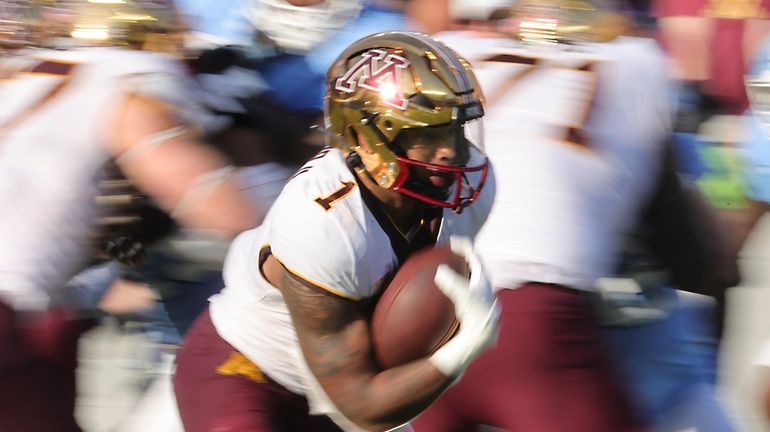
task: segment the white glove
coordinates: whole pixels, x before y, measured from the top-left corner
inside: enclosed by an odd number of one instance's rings
[[[466,237],[451,237],[450,244],[453,252],[464,257],[469,265],[471,274],[470,281],[444,264],[438,267],[434,280],[439,289],[452,301],[455,307],[455,313],[460,322],[460,330],[455,336],[430,357],[429,361],[448,377],[455,377],[462,373],[472,360],[495,342],[498,332],[499,307],[496,301],[479,259],[474,252],[470,240]]]

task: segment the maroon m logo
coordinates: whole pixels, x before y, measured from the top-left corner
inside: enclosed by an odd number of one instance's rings
[[[409,66],[409,60],[394,54],[388,54],[385,50],[373,49],[363,54],[361,59],[354,65],[341,77],[336,80],[335,89],[341,91],[350,93],[354,92],[357,86],[378,92],[381,96],[384,104],[402,110],[408,106],[408,100],[404,96],[400,86],[401,80],[401,71]]]

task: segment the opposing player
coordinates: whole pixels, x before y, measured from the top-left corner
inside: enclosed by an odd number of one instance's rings
[[[765,40],[758,52],[746,81],[746,88],[751,102],[751,106],[745,117],[745,141],[742,147],[743,167],[749,205],[741,220],[737,244],[743,249],[744,244],[749,244],[752,233],[758,230],[762,220],[770,211],[770,154],[770,113],[767,102],[767,96],[770,89],[770,38]],[[758,393],[764,418],[770,420],[770,383],[767,377],[767,371],[770,367],[770,339],[765,339],[756,356],[755,363],[763,369]]]
[[[367,316],[377,295],[402,261],[417,249],[448,240],[450,235],[473,236],[485,219],[492,196],[488,163],[481,152],[482,95],[469,65],[445,45],[419,33],[387,32],[360,39],[343,52],[329,72],[325,116],[331,145],[297,172],[284,189],[260,227],[242,234],[233,244],[224,267],[225,290],[211,299],[210,307],[193,326],[178,357],[175,390],[185,429],[191,432],[224,429],[262,431],[385,430],[405,424],[429,404],[495,339],[497,316],[489,288],[467,240],[455,239],[453,247],[468,258],[474,275],[469,283],[447,268],[437,272],[437,283],[454,302],[462,326],[457,336],[431,356],[390,370],[378,370],[373,363]]]
[[[748,237],[759,221],[770,209],[770,179],[767,165],[770,160],[770,151],[768,151],[768,142],[770,134],[770,119],[766,102],[770,73],[770,37],[764,43],[754,61],[750,73],[746,78],[746,88],[751,101],[751,109],[746,113],[745,142],[741,148],[743,159],[744,173],[749,201],[749,205],[742,225],[738,230],[738,245],[742,247]]]
[[[619,432],[638,428],[627,396],[617,383],[608,353],[602,344],[591,292],[598,277],[613,275],[620,239],[631,229],[657,182],[669,132],[669,96],[664,58],[653,40],[617,37],[624,20],[608,2],[519,1],[514,19],[503,24],[498,35],[482,37],[470,32],[437,35],[471,61],[487,97],[487,148],[490,161],[498,167],[496,200],[475,245],[487,267],[501,307],[501,329],[497,345],[478,358],[455,385],[414,421],[414,430],[444,432],[472,430],[475,424],[486,424],[513,431]]]
[[[93,253],[89,239],[99,231],[104,216],[125,216],[102,212],[97,200],[98,184],[108,161],[114,161],[135,185],[187,227],[199,230],[207,240],[223,241],[254,225],[252,211],[229,177],[224,158],[198,140],[203,129],[183,67],[170,57],[141,50],[173,49],[179,27],[173,8],[165,2],[128,1],[111,4],[83,1],[12,2],[2,9],[15,11],[1,23],[13,22],[15,31],[0,33],[0,37],[13,36],[10,53],[0,58],[0,206],[4,215],[0,230],[0,383],[4,396],[0,408],[0,430],[78,431],[73,416],[75,391],[74,380],[77,339],[86,324],[69,309],[65,283],[88,264]],[[35,48],[17,49],[33,43]]]

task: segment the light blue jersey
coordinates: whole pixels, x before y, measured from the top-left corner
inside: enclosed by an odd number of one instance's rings
[[[222,45],[239,45],[248,46],[253,39],[254,29],[244,15],[244,7],[248,4],[248,0],[218,0],[215,4],[209,0],[177,0],[175,4],[191,29],[194,33],[203,34],[211,37],[212,41],[216,41]]]
[[[751,110],[746,114],[745,129],[745,141],[742,150],[748,197],[758,201],[770,202],[770,128],[762,128],[756,115],[752,115]],[[770,70],[770,39],[768,39],[759,50],[750,71],[750,76],[757,76]]]

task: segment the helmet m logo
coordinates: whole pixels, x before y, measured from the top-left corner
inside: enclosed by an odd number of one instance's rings
[[[404,95],[400,85],[402,70],[408,68],[409,62],[406,58],[377,49],[373,49],[364,53],[359,61],[354,65],[341,77],[336,80],[335,89],[343,92],[352,93],[359,86],[379,93],[384,104],[402,110],[406,109],[408,102]]]

